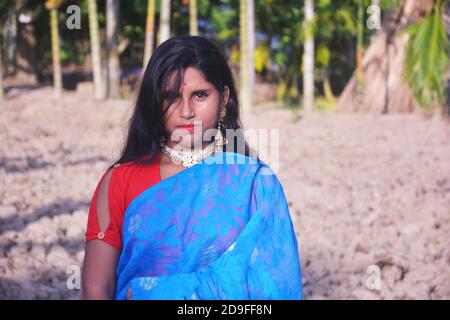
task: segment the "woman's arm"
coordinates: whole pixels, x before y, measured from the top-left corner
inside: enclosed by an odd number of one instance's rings
[[[82,275],[82,298],[86,300],[93,300],[114,299],[116,278],[116,272],[117,264],[120,252],[112,246],[101,240],[91,240],[86,242],[85,256],[84,261]]]
[[[94,194],[89,213],[85,251],[85,255],[82,276],[82,295],[83,299],[114,299],[115,293],[116,271],[118,261],[120,254],[120,232],[121,226],[117,223],[118,219],[113,217],[123,212],[117,205],[117,199],[114,198],[114,190],[117,189],[117,182],[110,183],[112,176],[113,170],[108,170],[102,177]]]

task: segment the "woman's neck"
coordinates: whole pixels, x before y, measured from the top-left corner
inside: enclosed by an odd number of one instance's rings
[[[202,141],[202,144],[197,146],[187,147],[183,146],[176,142],[170,141],[167,143],[167,146],[173,149],[178,151],[189,152],[193,152],[197,150],[203,149],[205,148],[212,143],[214,142],[212,141]]]

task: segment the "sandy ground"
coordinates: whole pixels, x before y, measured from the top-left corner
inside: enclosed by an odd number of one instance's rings
[[[450,125],[438,119],[411,115],[313,114],[292,123],[290,110],[261,109],[253,114],[244,115],[245,128],[279,129],[280,161],[261,155],[277,173],[285,191],[298,238],[303,278],[303,293],[305,299],[450,299]],[[78,92],[65,94],[63,106],[52,105],[52,88],[43,88],[29,91],[13,90],[7,93],[9,98],[0,111],[0,298],[47,299],[79,299],[80,291],[76,289],[76,277],[84,256],[84,233],[90,200],[99,178],[107,166],[118,155],[132,101],[93,102],[89,84],[81,84]]]

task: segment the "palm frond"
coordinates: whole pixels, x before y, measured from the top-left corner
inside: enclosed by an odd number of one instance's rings
[[[421,20],[408,27],[406,31],[410,36],[406,54],[405,62],[404,79],[411,89],[417,102],[426,109],[434,102],[444,103],[446,96],[445,86],[447,69],[449,64],[449,58],[448,54],[449,44],[446,34],[445,27],[441,18],[441,1],[437,1],[436,5],[430,13]]]

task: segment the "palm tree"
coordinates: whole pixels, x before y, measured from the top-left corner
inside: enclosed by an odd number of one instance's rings
[[[305,112],[309,112],[313,110],[314,106],[314,34],[313,30],[314,10],[314,0],[305,0],[305,33],[304,42],[303,65],[303,108]]]
[[[252,109],[251,96],[250,71],[248,66],[249,58],[249,44],[248,13],[248,4],[247,0],[240,0],[240,13],[239,17],[240,25],[240,102],[244,111],[249,111]]]
[[[120,68],[118,47],[119,37],[119,0],[107,0],[106,5],[106,46],[108,63],[107,66],[107,78],[108,82],[107,85],[106,96],[110,98],[118,98],[120,89]]]
[[[154,42],[154,31],[155,9],[155,0],[148,0],[147,11],[146,25],[145,38],[145,44],[143,64],[143,68],[145,69],[148,62],[149,61],[152,54]]]
[[[449,64],[449,59],[448,55],[449,43],[446,33],[445,26],[441,18],[444,6],[447,1],[437,0],[432,8],[423,19],[410,26],[407,31],[410,37],[406,53],[404,76],[405,81],[412,90],[414,96],[419,105],[427,109],[435,102],[437,103],[444,104],[446,99],[445,95],[446,89],[447,72]]]
[[[90,33],[91,51],[92,64],[94,85],[94,95],[96,99],[104,99],[104,93],[102,85],[101,74],[100,44],[98,23],[97,12],[97,7],[96,0],[88,0],[89,29]]]
[[[11,10],[14,14],[13,8],[14,10],[14,4],[11,2],[3,0],[4,1],[0,1],[0,26],[3,26],[4,24],[8,25],[9,15],[11,14]],[[3,103],[4,98],[3,77],[2,48],[2,44],[0,41],[0,104]],[[7,35],[6,40],[8,40],[8,36]]]
[[[2,56],[1,43],[0,45],[0,104],[2,104],[4,99],[4,95],[3,80],[3,71],[2,73],[3,67],[2,60]]]
[[[14,74],[16,70],[16,64],[15,60],[16,52],[17,30],[17,24],[15,11],[12,5],[6,22],[5,33],[6,60],[6,64],[5,71],[6,74]]]
[[[364,22],[364,0],[358,0],[357,7],[358,5],[357,16],[358,14],[357,23],[357,34],[356,57],[356,75],[357,87],[358,103],[362,108],[363,100],[362,94],[363,94],[362,88],[363,86],[363,67],[362,63],[364,46],[363,48]]]
[[[254,0],[248,0],[248,33],[249,49],[248,60],[249,76],[249,80],[250,92],[253,93],[255,82],[255,61],[254,57],[255,53],[255,13]]]
[[[161,0],[160,21],[159,35],[159,39],[158,43],[160,44],[170,38],[170,19],[171,5],[170,0]]]
[[[189,2],[189,7],[190,35],[197,36],[198,34],[198,26],[197,7],[197,0],[188,0]]]
[[[373,39],[364,56],[362,62],[365,77],[371,80],[364,84],[362,97],[363,101],[364,111],[375,113],[412,112],[421,106],[426,109],[431,104],[443,101],[445,86],[445,76],[448,65],[448,43],[441,17],[442,6],[449,1],[435,0],[418,1],[412,0],[403,0],[390,19],[385,23],[387,27],[383,28]],[[361,111],[360,104],[357,98],[357,81],[355,73],[350,80],[339,98],[336,108],[339,111]]]
[[[62,96],[62,78],[60,56],[59,34],[58,27],[58,9],[61,4],[61,0],[49,0],[45,2],[45,6],[50,12],[50,18],[51,40],[52,51],[53,71],[53,76],[54,96],[55,100],[59,101]]]

